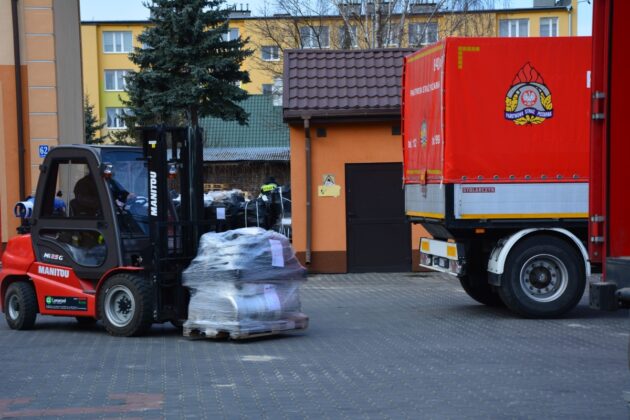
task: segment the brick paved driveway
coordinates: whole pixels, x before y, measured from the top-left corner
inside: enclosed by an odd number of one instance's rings
[[[586,299],[566,319],[541,321],[520,319],[505,310],[487,308],[473,302],[461,290],[456,280],[440,274],[403,274],[313,275],[302,291],[304,311],[311,316],[311,327],[301,334],[243,342],[189,341],[168,325],[154,327],[148,337],[116,338],[108,336],[100,325],[83,330],[71,319],[40,317],[35,331],[14,332],[2,321],[0,327],[0,417],[97,418],[334,418],[536,418],[629,418],[621,392],[630,389],[630,375],[627,361],[628,325],[626,313],[598,313],[587,308]]]

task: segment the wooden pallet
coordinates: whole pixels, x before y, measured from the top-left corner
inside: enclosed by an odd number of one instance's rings
[[[265,325],[253,330],[249,329],[240,331],[229,331],[209,326],[196,325],[192,327],[188,326],[184,326],[183,331],[183,335],[192,339],[221,339],[242,340],[274,335],[299,330],[305,330],[308,326],[309,318],[305,316],[301,317],[297,317],[271,322],[265,322]]]

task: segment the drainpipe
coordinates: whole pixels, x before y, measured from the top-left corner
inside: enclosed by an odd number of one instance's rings
[[[19,200],[25,198],[25,176],[24,159],[25,151],[23,125],[23,107],[22,86],[21,65],[20,48],[18,18],[18,0],[12,0],[13,43],[14,51],[15,72],[16,92],[17,131],[18,151],[19,190]]]
[[[573,31],[572,12],[572,7],[571,5],[567,6],[568,18],[568,20],[569,36],[573,36]]]
[[[304,125],[305,144],[306,162],[306,238],[305,263],[310,265],[311,261],[312,235],[312,206],[311,202],[312,198],[312,179],[311,145],[310,117],[303,117]]]

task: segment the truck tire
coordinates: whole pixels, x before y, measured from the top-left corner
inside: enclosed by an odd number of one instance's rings
[[[461,286],[470,297],[478,302],[488,306],[495,307],[504,306],[504,303],[498,294],[482,275],[470,274],[459,278]]]
[[[150,283],[143,277],[131,274],[123,273],[114,275],[105,281],[99,292],[98,301],[99,316],[108,332],[115,336],[134,336],[141,335],[149,329],[153,320],[153,296]]]
[[[571,245],[559,238],[547,235],[538,235],[526,238],[515,245],[508,255],[501,284],[498,290],[501,298],[508,308],[523,316],[533,318],[548,318],[560,316],[575,307],[584,293],[586,281],[585,271],[583,259]]]
[[[38,305],[35,290],[31,284],[23,281],[19,281],[10,285],[7,290],[4,303],[5,315],[7,323],[11,329],[20,330],[24,330],[33,329],[38,311]]]

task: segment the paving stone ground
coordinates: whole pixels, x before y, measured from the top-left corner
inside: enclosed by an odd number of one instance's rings
[[[530,418],[535,419],[628,419],[629,410],[621,395],[630,389],[630,372],[628,368],[628,313],[602,313],[588,309],[586,297],[566,318],[554,320],[527,320],[515,316],[505,309],[492,309],[475,303],[461,289],[456,279],[443,274],[410,273],[398,274],[312,275],[302,289],[303,310],[312,318],[310,328],[303,333],[241,342],[200,340],[190,341],[169,325],[154,326],[148,336],[136,338],[117,338],[107,335],[101,325],[83,329],[71,318],[39,317],[36,331],[13,331],[0,321],[0,418],[83,418],[173,419],[222,418],[283,419],[305,418],[446,419]]]

